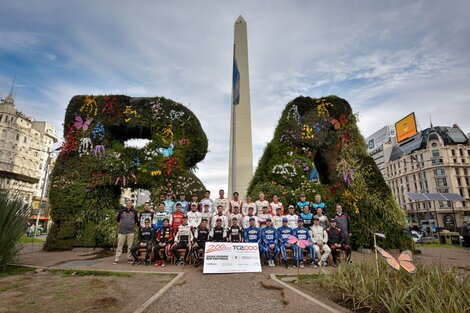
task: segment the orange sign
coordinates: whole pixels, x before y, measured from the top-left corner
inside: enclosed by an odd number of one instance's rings
[[[415,117],[414,112],[405,117],[399,121],[395,123],[395,126],[397,142],[399,143],[404,140],[416,134],[417,134],[417,129]]]

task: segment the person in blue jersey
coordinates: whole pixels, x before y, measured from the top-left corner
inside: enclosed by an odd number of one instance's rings
[[[296,204],[296,213],[299,214],[302,212],[304,206],[306,206],[306,205],[310,207],[310,202],[308,201],[306,201],[306,197],[304,193],[303,192],[300,196],[300,202],[299,200]]]
[[[268,264],[268,266],[274,267],[275,265],[274,259],[279,255],[278,237],[276,229],[272,226],[272,218],[267,216],[266,221],[266,226],[261,229],[261,239]]]
[[[168,219],[171,224],[171,214],[166,212],[165,211],[165,206],[164,202],[160,202],[157,211],[154,213],[153,218],[153,227],[155,231],[156,232],[162,228],[164,223],[164,218]]]
[[[294,252],[294,256],[297,249],[298,248],[294,245],[296,244],[291,244],[288,242],[290,234],[291,236],[292,234],[292,230],[293,229],[288,226],[288,218],[283,216],[282,221],[282,226],[278,228],[277,228],[279,244],[280,248],[281,256],[283,262],[286,269],[288,268],[288,261],[287,256],[286,249],[292,249]]]
[[[327,215],[327,205],[323,202],[321,200],[321,196],[320,194],[316,194],[315,197],[315,202],[311,204],[312,208],[312,212],[314,213],[319,211],[316,210],[320,208],[322,209],[322,213],[323,215]]]
[[[249,227],[245,228],[244,231],[244,241],[247,243],[258,243],[259,250],[260,252],[260,257],[264,253],[264,249],[261,243],[261,229],[255,226],[256,220],[254,217],[250,217],[249,220]]]
[[[175,203],[172,198],[172,194],[167,192],[165,200],[163,201],[165,206],[165,212],[171,214],[175,211]]]
[[[299,214],[299,218],[303,220],[304,224],[304,227],[309,228],[313,225],[313,215],[310,211],[310,207],[306,205],[303,208],[302,212]]]
[[[182,208],[181,212],[186,213],[190,210],[190,206],[188,201],[185,200],[186,196],[184,192],[181,192],[179,195],[180,199],[176,202],[179,202],[181,204]]]
[[[315,251],[313,245],[308,245],[303,249],[301,248],[297,245],[298,246],[296,250],[294,250],[294,252],[298,251],[294,255],[294,263],[298,264],[297,263],[297,260],[301,261],[300,262],[300,268],[304,268],[304,261],[303,254],[304,250],[308,250],[310,253],[310,263],[311,267],[317,267],[315,264]],[[303,225],[303,220],[299,218],[298,223],[298,227],[293,230],[293,236],[294,236],[299,240],[304,240],[310,242],[311,242],[309,230]]]

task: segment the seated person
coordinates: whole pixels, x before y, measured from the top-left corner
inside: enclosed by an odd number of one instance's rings
[[[242,242],[243,238],[243,229],[238,224],[238,219],[235,215],[234,217],[232,217],[231,225],[228,230],[227,236],[228,240],[228,242],[236,242],[234,243]]]
[[[288,261],[287,256],[286,249],[290,249],[294,251],[294,256],[297,249],[298,248],[294,245],[296,244],[291,244],[288,242],[290,234],[291,236],[292,234],[292,230],[288,225],[288,218],[283,216],[282,221],[282,226],[277,229],[279,242],[280,244],[281,257],[283,261],[284,265],[287,270],[288,266]]]
[[[216,242],[226,242],[227,236],[227,229],[222,226],[223,222],[222,218],[218,216],[215,217],[215,225],[211,230],[209,236],[209,241]]]
[[[244,241],[247,243],[257,243],[261,257],[264,252],[264,249],[261,243],[261,233],[260,228],[256,227],[256,218],[252,215],[249,219],[249,227],[245,228],[244,231]]]
[[[175,258],[177,266],[182,265],[188,265],[187,258],[191,249],[191,243],[193,240],[193,234],[191,230],[191,226],[188,223],[188,219],[187,215],[183,215],[182,223],[183,224],[179,225],[177,233],[175,237],[175,242],[172,247],[172,253]],[[184,249],[185,253],[183,260],[177,250]]]
[[[300,268],[304,268],[304,263],[303,254],[304,250],[308,250],[310,253],[310,266],[313,267],[317,267],[314,262],[315,262],[315,252],[312,244],[308,245],[304,248],[305,249],[300,248],[297,243],[297,253],[294,254],[294,263],[297,263],[297,260],[301,261],[300,262]],[[310,238],[309,230],[305,227],[303,225],[303,220],[299,218],[298,221],[298,227],[293,230],[293,236],[294,236],[299,240],[311,241]],[[296,250],[293,251],[296,252]]]
[[[268,266],[275,267],[275,258],[279,255],[278,238],[276,229],[272,226],[272,218],[267,216],[266,221],[266,226],[261,229],[261,239],[265,253],[267,262],[268,262]]]
[[[310,235],[311,239],[314,244],[315,253],[320,259],[318,263],[319,266],[327,266],[327,262],[328,258],[331,253],[331,250],[327,244],[328,240],[328,235],[325,229],[320,225],[320,221],[318,217],[314,215],[313,220],[313,225],[310,229]],[[323,251],[323,254],[320,252]]]
[[[131,253],[134,259],[133,265],[137,265],[141,263],[138,259],[138,250],[142,248],[146,249],[145,261],[144,262],[146,266],[150,263],[149,258],[152,248],[152,243],[154,239],[154,231],[150,224],[150,218],[145,218],[144,223],[144,227],[139,228],[138,238],[138,242],[131,247]]]
[[[344,240],[342,235],[342,231],[338,228],[336,226],[336,220],[331,218],[330,222],[330,226],[327,230],[328,238],[328,244],[331,250],[331,253],[333,257],[334,266],[338,265],[337,264],[337,249],[341,249],[341,250],[345,251],[349,261],[350,259],[351,251],[349,245],[344,244]]]
[[[155,246],[154,251],[156,257],[156,261],[155,265],[156,267],[160,266],[164,267],[172,245],[173,243],[173,233],[172,228],[170,225],[170,219],[164,217],[162,227],[158,230],[156,238],[156,242]],[[160,250],[162,250],[162,256],[160,256]]]
[[[199,227],[195,229],[194,230],[194,243],[192,247],[192,251],[194,259],[195,267],[199,267],[201,258],[200,252],[201,248],[204,252],[206,242],[209,240],[209,234],[210,232],[207,226],[208,222],[207,219],[203,218]]]

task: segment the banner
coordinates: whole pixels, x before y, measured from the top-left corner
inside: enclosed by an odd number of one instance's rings
[[[203,274],[214,273],[236,273],[261,272],[261,264],[259,252],[259,248],[257,243],[239,243],[217,242],[206,242],[205,249]]]
[[[399,143],[408,138],[417,134],[417,129],[415,117],[414,113],[411,113],[399,121],[395,123],[396,134],[397,142]]]

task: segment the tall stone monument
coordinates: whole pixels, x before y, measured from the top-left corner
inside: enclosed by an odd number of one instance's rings
[[[249,86],[248,52],[247,33],[247,24],[241,15],[239,16],[234,25],[234,46],[232,88],[231,119],[230,146],[228,191],[230,196],[235,191],[240,193],[241,199],[246,195],[247,189],[253,174],[252,142],[251,125],[250,93]]]

